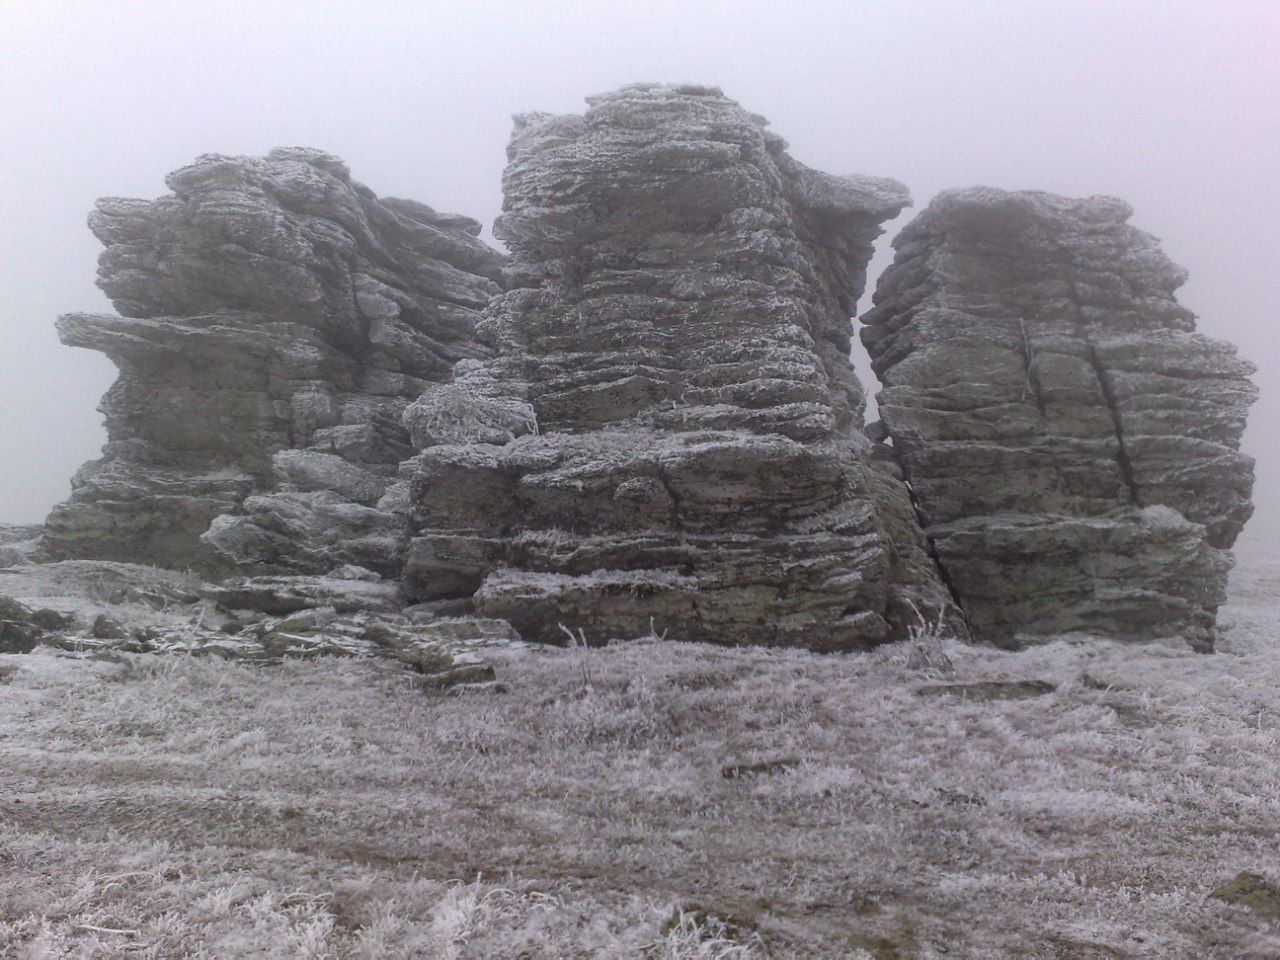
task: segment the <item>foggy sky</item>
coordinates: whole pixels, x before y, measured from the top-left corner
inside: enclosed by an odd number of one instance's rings
[[[1180,299],[1200,316],[1201,332],[1234,341],[1258,366],[1263,395],[1253,412],[1245,449],[1258,458],[1257,513],[1245,538],[1262,545],[1280,528],[1280,344],[1272,333],[1280,298],[1280,4],[1277,0],[924,2],[695,2],[478,2],[206,0],[0,0],[0,521],[32,522],[67,495],[69,477],[105,440],[96,405],[115,374],[107,358],[58,345],[52,322],[60,312],[111,309],[94,284],[98,246],[84,220],[99,195],[157,197],[165,174],[205,152],[261,154],[275,146],[314,145],[344,157],[356,178],[382,195],[409,197],[490,223],[500,208],[500,177],[513,112],[581,112],[584,96],[638,80],[710,82],[770,120],[797,158],[824,171],[892,176],[909,184],[918,210],[940,189],[978,185],[1122,196],[1137,209],[1132,222],[1162,238],[1166,252],[1191,272]],[[872,267],[871,282],[886,262],[883,252]],[[864,385],[876,389],[859,357]]]

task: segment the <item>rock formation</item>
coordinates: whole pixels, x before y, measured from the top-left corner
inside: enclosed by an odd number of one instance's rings
[[[583,116],[518,116],[495,233],[509,245],[509,261],[477,239],[480,224],[406,200],[378,199],[334,157],[311,149],[276,150],[264,158],[206,156],[168,177],[172,194],[154,201],[103,199],[89,224],[105,245],[99,279],[120,315],[67,315],[58,322],[64,342],[106,352],[121,372],[102,404],[109,435],[103,458],[84,466],[43,530],[0,528],[0,563],[133,561],[217,577],[200,602],[255,614],[247,650],[276,646],[274,618],[313,617],[302,651],[393,646],[413,632],[487,639],[514,627],[531,640],[602,640],[654,633],[686,639],[852,649],[906,636],[924,618],[1005,646],[1077,630],[1131,640],[1180,635],[1208,649],[1235,539],[1251,510],[1252,462],[1238,448],[1254,389],[1233,348],[1196,334],[1193,316],[1173,298],[1184,277],[1118,200],[979,190],[945,192],[901,233],[862,333],[882,383],[880,424],[864,427],[864,395],[850,365],[851,321],[880,226],[909,203],[895,180],[824,175],[795,161],[766,123],[710,87],[639,84],[591,99]],[[4,619],[13,644],[30,644],[37,631],[17,606]]]
[[[1128,640],[1182,635],[1201,647],[1211,647],[1215,611],[1224,598],[1230,547],[1251,512],[1252,461],[1238,451],[1246,414],[1255,397],[1250,366],[1228,345],[1196,334],[1193,315],[1173,297],[1186,275],[1165,257],[1154,238],[1128,224],[1129,206],[1112,198],[1069,199],[1041,193],[976,189],[943,193],[896,238],[896,260],[880,281],[862,335],[883,385],[878,404],[894,453],[911,485],[925,531],[977,637],[1006,644],[1077,629]]]
[[[215,568],[232,564],[254,570],[323,572],[337,564],[354,563],[394,576],[403,542],[403,490],[395,487],[398,464],[411,452],[400,414],[428,383],[447,379],[456,361],[481,355],[473,330],[477,312],[497,290],[502,258],[476,238],[480,224],[406,200],[381,199],[352,179],[343,162],[318,150],[282,149],[261,158],[206,156],[167,177],[172,194],[153,201],[113,198],[99,201],[89,226],[104,244],[98,281],[121,315],[68,315],[58,322],[64,343],[103,351],[121,370],[102,405],[109,437],[102,459],[87,464],[73,481],[73,496],[49,517],[45,546],[54,556],[127,560],[177,567]]]
[[[0,567],[32,562],[42,557],[41,547],[44,533],[43,526],[6,524],[0,521]]]
[[[584,116],[518,116],[504,181],[506,206],[494,232],[511,248],[510,289],[490,303],[479,329],[496,354],[491,360],[461,363],[451,384],[431,386],[405,417],[419,446],[412,500],[419,528],[405,567],[406,589],[420,600],[454,602],[470,597],[481,614],[508,619],[527,637],[563,641],[562,628],[599,639],[663,632],[689,639],[850,649],[902,635],[917,608],[934,612],[950,602],[924,549],[904,486],[871,455],[872,443],[860,432],[865,398],[849,363],[851,319],[880,225],[908,204],[905,188],[891,180],[823,175],[789,158],[783,141],[715,88],[645,84],[593,98]]]

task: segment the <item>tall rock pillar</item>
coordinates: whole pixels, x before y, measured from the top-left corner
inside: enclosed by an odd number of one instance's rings
[[[943,193],[895,239],[896,260],[880,280],[862,335],[884,387],[879,396],[880,414],[919,506],[923,523],[977,637],[1008,645],[1075,630],[1130,640],[1182,635],[1201,648],[1211,647],[1216,610],[1224,599],[1230,547],[1250,514],[1254,464],[1238,450],[1249,406],[1255,398],[1251,367],[1231,346],[1195,333],[1194,316],[1174,298],[1186,275],[1162,253],[1155,238],[1129,225],[1130,207],[1112,198],[1070,199],[1037,192],[1012,193],[981,188]]]
[[[668,631],[673,638],[849,649],[900,636],[915,614],[945,607],[948,601],[914,524],[904,486],[874,463],[862,429],[864,396],[849,362],[851,320],[880,225],[908,204],[905,188],[891,180],[823,175],[793,160],[764,123],[713,88],[640,84],[592,99],[584,116],[519,116],[504,180],[505,206],[495,232],[510,247],[509,290],[491,303],[479,328],[495,356],[459,366],[452,384],[430,389],[406,416],[421,446],[413,492],[418,532],[407,557],[406,584],[424,601],[472,597],[479,612],[511,620],[525,635],[556,641],[569,629],[601,640]]]

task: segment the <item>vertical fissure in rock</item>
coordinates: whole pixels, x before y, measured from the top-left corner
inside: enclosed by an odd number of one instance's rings
[[[961,594],[938,550],[935,537],[931,533],[925,515],[911,480],[908,463],[885,430],[885,437],[875,439],[889,454],[902,476],[902,485],[906,491],[916,524],[922,536],[925,552],[939,581],[946,591],[965,628],[966,633],[972,633],[966,608]],[[871,362],[870,352],[859,336],[855,337],[851,345],[851,362],[858,366],[853,356],[853,350],[859,350],[876,388],[875,398],[884,387]]]
[[[905,467],[895,452],[895,459],[903,469],[904,483],[917,521],[923,534],[927,553],[932,562],[940,581],[948,592],[968,631],[972,632],[963,598],[945,562],[939,553],[935,537],[929,531],[920,503]]]
[[[1026,329],[1024,320],[1019,318],[1018,323],[1021,340],[1021,351],[1026,373],[1026,381],[1023,388],[1022,399],[1025,400],[1029,391],[1039,413],[1042,418],[1046,416],[1046,406],[1038,376],[1035,367],[1035,358]]]
[[[1115,459],[1122,478],[1126,486],[1130,503],[1138,508],[1143,506],[1131,459],[1125,443],[1123,424],[1113,385],[1092,341],[1075,288],[1072,283],[1070,297],[1077,329],[1086,349],[1086,358],[1097,379],[1112,422],[1117,446]]]
[[[680,530],[682,526],[681,507],[681,497],[671,482],[666,470],[659,464],[656,471],[656,476],[672,502],[672,524],[676,530]]]

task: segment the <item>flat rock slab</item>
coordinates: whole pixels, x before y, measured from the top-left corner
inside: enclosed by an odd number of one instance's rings
[[[760,776],[769,776],[785,773],[798,765],[799,761],[792,758],[785,758],[765,761],[727,765],[721,768],[721,776],[725,779],[741,779]]]
[[[915,693],[920,696],[931,697],[950,695],[970,700],[990,701],[1030,699],[1052,693],[1056,688],[1053,684],[1040,680],[1019,680],[1015,681],[990,681],[967,683],[930,684],[916,688]]]
[[[1245,908],[1258,917],[1268,922],[1280,922],[1280,886],[1255,873],[1244,871],[1209,894],[1210,898]]]
[[[252,577],[204,588],[201,594],[228,608],[250,610],[276,615],[288,614],[315,607],[330,606],[338,612],[367,611],[391,612],[398,609],[396,584],[304,576]]]

